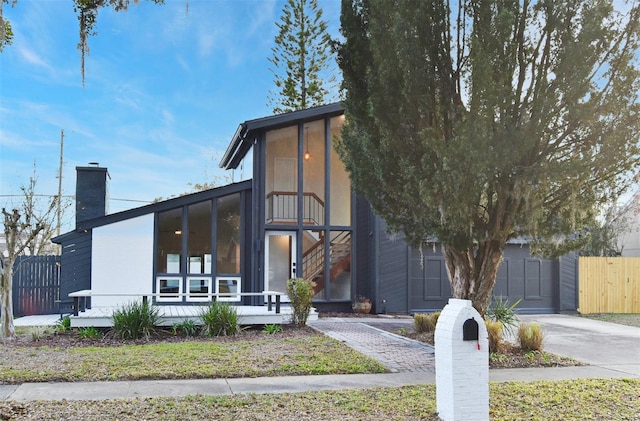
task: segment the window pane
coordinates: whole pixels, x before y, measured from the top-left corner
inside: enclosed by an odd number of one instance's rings
[[[331,231],[330,236],[330,276],[329,281],[330,285],[329,289],[330,299],[335,300],[349,299],[351,295],[351,232],[347,231]]]
[[[303,263],[302,267],[303,273],[303,277],[308,280],[312,280],[316,283],[315,290],[315,299],[324,299],[324,281],[325,277],[324,273],[325,265],[325,249],[324,245],[325,233],[323,230],[304,230],[303,235]]]
[[[266,137],[266,160],[265,165],[266,219],[266,223],[297,223],[297,214],[298,142],[298,131],[297,125],[267,132]]]
[[[303,128],[303,221],[304,225],[324,225],[325,201],[325,139],[324,120],[306,123]]]
[[[167,211],[158,214],[158,230],[157,269],[158,273],[180,273],[182,263],[181,259],[182,243],[182,208],[178,208]]]
[[[177,278],[159,277],[157,280],[157,292],[160,294],[157,298],[158,301],[176,301],[180,300],[179,294],[183,292],[181,286],[182,282],[182,278]]]
[[[330,221],[331,225],[347,226],[351,226],[351,183],[347,172],[334,147],[332,146],[330,156],[331,156],[330,169],[331,197]],[[344,121],[344,116],[339,116],[331,119],[331,144],[335,144],[335,138],[340,136],[340,131]]]
[[[216,280],[217,289],[216,293],[229,294],[234,294],[240,292],[240,277],[217,277]],[[218,301],[240,301],[240,295],[229,295],[227,296],[222,296],[218,297]]]
[[[239,274],[241,265],[240,230],[240,193],[235,194],[217,199],[217,237],[216,241],[217,247],[217,274]]]
[[[192,274],[211,273],[211,202],[207,201],[188,206],[188,231],[187,236],[189,261],[188,272]]]
[[[210,300],[209,292],[210,293],[211,278],[201,278],[189,277],[187,280],[188,295],[187,300],[189,301],[206,301]]]

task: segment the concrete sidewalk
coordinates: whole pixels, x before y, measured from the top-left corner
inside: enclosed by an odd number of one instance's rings
[[[435,384],[435,373],[406,373],[331,375],[272,377],[225,379],[161,380],[98,382],[38,383],[26,383],[19,385],[0,385],[0,400],[24,401],[45,400],[91,400],[139,398],[169,396],[174,397],[193,395],[220,395],[282,393],[294,393],[310,391],[357,389],[379,387],[397,387],[424,384]],[[626,374],[597,367],[582,366],[578,367],[490,370],[490,382],[500,382],[550,380],[561,380],[583,378],[612,378],[631,377]]]
[[[435,383],[435,370],[432,347],[379,329],[368,324],[394,323],[394,327],[411,326],[412,319],[356,318],[324,319],[312,323],[313,327],[378,360],[394,373],[382,374],[300,376],[224,379],[166,380],[99,382],[47,383],[26,383],[19,385],[0,385],[0,400],[26,401],[37,400],[89,400],[168,396],[182,396],[199,394],[212,395],[227,395],[251,393],[292,393],[308,391],[333,390],[378,387],[397,387],[411,385]],[[593,365],[574,367],[513,369],[490,369],[490,380],[496,382],[558,380],[585,378],[640,378],[640,329],[595,321],[573,316],[553,315],[539,316],[521,316],[522,321],[534,321],[541,324],[546,334],[546,349],[550,352],[574,358]]]

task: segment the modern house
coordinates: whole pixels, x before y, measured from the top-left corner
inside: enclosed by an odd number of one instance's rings
[[[409,313],[441,309],[451,295],[442,254],[437,246],[417,250],[408,246],[400,235],[387,233],[385,221],[374,214],[368,201],[353,194],[348,175],[333,146],[333,138],[340,136],[345,112],[339,103],[325,106],[247,121],[239,125],[219,166],[227,169],[237,169],[245,159],[252,162],[252,179],[113,214],[105,212],[108,174],[106,168],[77,167],[76,229],[54,239],[63,246],[61,297],[78,290],[90,290],[93,306],[119,305],[127,294],[152,294],[157,305],[185,306],[209,302],[215,293],[228,293],[222,298],[239,305],[264,305],[264,296],[232,295],[274,291],[285,293],[287,278],[302,277],[317,282],[314,305],[317,309],[349,311],[355,294],[370,297],[376,313]],[[577,304],[577,279],[576,258],[570,255],[554,261],[530,256],[527,243],[508,244],[494,293],[514,301],[522,298],[519,308],[524,312],[548,312],[575,311]]]

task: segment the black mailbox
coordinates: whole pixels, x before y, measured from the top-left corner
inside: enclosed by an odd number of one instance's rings
[[[470,318],[465,321],[463,325],[463,341],[477,341],[479,337],[479,329],[478,322],[474,318]]]

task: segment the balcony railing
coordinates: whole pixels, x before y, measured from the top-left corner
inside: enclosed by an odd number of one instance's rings
[[[296,192],[274,191],[267,194],[266,199],[267,204],[266,209],[266,223],[287,223],[296,224],[298,219],[298,197]],[[307,225],[324,225],[324,211],[325,203],[314,193],[306,191],[303,195],[303,213],[302,215],[303,223]]]

